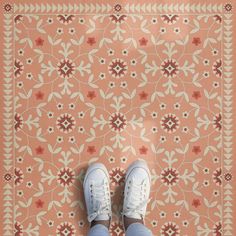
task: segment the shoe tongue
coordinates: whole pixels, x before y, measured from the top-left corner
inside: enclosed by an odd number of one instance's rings
[[[102,214],[98,215],[94,220],[96,221],[103,220],[109,220],[110,218],[108,214]]]

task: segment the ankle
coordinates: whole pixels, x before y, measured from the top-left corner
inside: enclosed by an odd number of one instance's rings
[[[124,224],[125,230],[127,230],[129,226],[130,225],[134,223],[139,223],[144,224],[143,219],[139,219],[131,218],[124,216]]]
[[[110,225],[110,220],[96,220],[98,221],[94,220],[91,222],[90,228],[91,228],[96,225],[98,224],[102,224],[103,225],[109,229]]]

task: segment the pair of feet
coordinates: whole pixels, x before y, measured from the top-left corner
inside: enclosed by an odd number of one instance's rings
[[[151,182],[150,172],[147,165],[145,161],[141,160],[137,160],[132,164],[128,168],[125,179],[124,198],[122,215],[123,217],[123,223],[126,230],[130,224],[138,222],[143,223],[149,198]],[[103,164],[99,163],[95,163],[90,165],[87,171],[85,176],[83,185],[84,189],[84,193],[87,210],[88,217],[88,221],[91,223],[91,227],[97,224],[102,224],[109,228],[110,223],[112,215],[109,182],[109,176],[108,172],[106,168]]]

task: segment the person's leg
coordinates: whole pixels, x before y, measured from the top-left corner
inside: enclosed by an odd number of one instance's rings
[[[91,224],[90,230],[88,236],[105,236],[109,235],[109,227],[112,214],[111,209],[110,191],[109,186],[109,176],[108,172],[106,168],[103,164],[99,163],[95,163],[90,165],[86,173],[83,184],[85,200],[87,211],[88,216],[88,220]]]
[[[132,234],[135,235],[145,236],[151,235],[151,232],[143,225],[143,221],[146,213],[147,204],[149,200],[150,189],[151,185],[151,177],[149,169],[145,161],[139,160],[133,163],[128,169],[125,179],[124,201],[123,206],[123,213],[122,211],[124,227],[128,235],[133,235],[131,234],[136,228],[142,233],[136,234],[138,233]]]
[[[93,226],[92,226],[89,231],[88,236],[108,236],[110,235],[109,232],[108,228],[102,224],[97,224]]]
[[[126,232],[126,236],[152,236],[152,232],[144,225],[141,223],[133,223],[129,225]]]

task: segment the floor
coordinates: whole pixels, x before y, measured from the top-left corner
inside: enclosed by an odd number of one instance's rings
[[[13,230],[17,236],[24,235],[86,235],[89,226],[86,217],[82,185],[84,174],[89,164],[95,162],[102,162],[107,166],[111,181],[113,220],[111,224],[111,235],[118,236],[123,235],[120,213],[122,206],[122,198],[125,172],[129,164],[138,158],[146,160],[152,173],[152,189],[145,222],[154,235],[174,236],[200,235],[232,235],[232,216],[230,215],[232,179],[231,162],[231,117],[232,113],[231,92],[232,57],[230,48],[232,39],[231,14],[233,8],[230,4],[205,7],[203,5],[184,8],[177,4],[175,8],[161,4],[107,4],[54,5],[38,4],[15,4],[15,14],[11,4],[6,4],[4,9],[5,39],[5,65],[11,67],[11,60],[14,65],[14,81],[11,81],[10,68],[5,74],[5,95],[12,94],[10,98],[14,97],[14,137],[13,162],[9,160],[10,156],[5,154],[4,166],[10,166],[4,169],[4,194],[6,195],[4,207],[15,206],[14,230],[7,217],[12,220],[10,212],[5,217],[5,235]],[[222,205],[226,210],[222,218]],[[9,102],[4,105],[11,107],[13,103]],[[14,37],[12,27],[14,19]],[[223,133],[223,118],[225,124]]]

